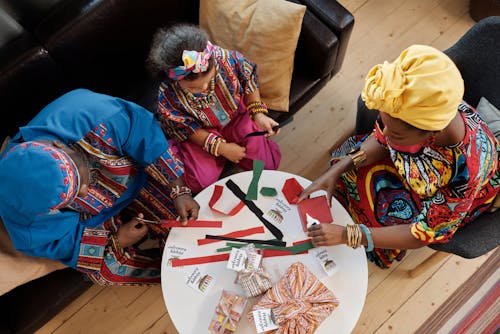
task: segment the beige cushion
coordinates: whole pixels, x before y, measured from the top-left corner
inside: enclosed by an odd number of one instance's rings
[[[247,58],[257,64],[257,72],[259,77],[261,98],[271,110],[288,111],[290,86],[292,75],[295,52],[306,7],[283,0],[200,0],[200,12],[199,19],[200,25],[209,35],[212,42],[224,48],[240,51]]]
[[[24,254],[18,251],[14,250],[9,236],[3,224],[0,219],[0,295],[6,293],[16,287],[37,278],[59,269],[66,268],[63,264],[57,261],[46,259],[31,257]]]

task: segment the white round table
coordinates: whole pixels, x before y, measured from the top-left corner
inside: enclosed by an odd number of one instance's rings
[[[332,276],[327,276],[311,254],[270,257],[263,258],[263,265],[275,282],[282,276],[291,264],[301,260],[334,294],[338,299],[340,304],[327,319],[322,322],[315,333],[336,334],[351,333],[361,313],[366,296],[368,275],[366,255],[362,247],[354,250],[344,245],[327,247],[328,252],[337,264],[339,270]],[[226,268],[226,262],[214,262],[197,265],[200,270],[216,274],[216,279],[211,289],[203,293],[188,286],[185,282],[187,273],[194,266],[186,266],[181,269],[167,268],[167,258],[164,252],[161,282],[164,299],[169,315],[180,334],[193,334],[208,333],[208,327],[223,289],[245,297],[243,289],[235,282],[236,272]],[[211,185],[195,197],[201,207],[198,220],[223,220],[223,228],[172,228],[166,242],[165,253],[169,245],[182,245],[189,249],[191,255],[187,257],[217,254],[216,249],[225,247],[225,240],[201,246],[197,246],[197,239],[203,239],[207,233],[218,235],[263,225],[258,219],[246,206],[233,217],[215,213],[209,208],[208,204],[215,185]],[[264,170],[259,180],[259,187],[274,187],[278,192],[278,196],[283,196],[281,190],[287,178],[294,178],[304,187],[310,184],[310,180],[285,172]],[[308,239],[302,229],[295,204],[294,207],[296,221],[287,221],[286,226],[278,225],[287,240],[287,236],[294,235],[293,239]],[[247,314],[251,306],[259,300],[260,296],[249,299],[235,333],[256,333],[255,326],[247,320]],[[229,176],[214,183],[225,187],[226,180],[231,179],[246,193],[252,178],[252,172],[248,171]],[[353,222],[345,209],[333,198],[331,212],[336,224],[346,225]],[[264,212],[274,201],[276,197],[266,197],[259,194],[255,204]],[[259,234],[246,237],[253,239],[274,239],[273,235],[266,229],[265,235]],[[316,192],[314,196],[325,194],[323,192]],[[223,191],[230,191],[226,186]]]

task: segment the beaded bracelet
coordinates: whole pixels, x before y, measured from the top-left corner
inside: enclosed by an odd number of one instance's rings
[[[261,113],[267,114],[268,112],[268,108],[266,104],[264,102],[260,101],[251,101],[246,107],[246,109],[249,113],[251,119],[254,120],[256,114]]]
[[[171,188],[170,195],[171,199],[174,200],[179,197],[183,195],[187,195],[191,196],[192,194],[192,192],[190,188],[186,186],[182,186],[176,185]]]
[[[370,252],[373,251],[374,247],[373,239],[369,228],[363,224],[359,224],[359,226],[363,231],[367,240],[367,243],[366,252]]]

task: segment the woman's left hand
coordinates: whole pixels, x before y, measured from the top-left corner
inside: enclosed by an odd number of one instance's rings
[[[268,137],[278,134],[281,130],[279,128],[276,132],[271,129],[275,126],[279,125],[280,124],[265,114],[263,113],[257,113],[259,114],[255,114],[254,119],[255,124],[260,128],[268,132],[265,136]]]
[[[191,195],[185,194],[187,195],[181,195],[175,198],[174,203],[181,222],[184,226],[187,222],[187,220],[196,220],[198,217],[200,207],[198,203],[194,199]]]
[[[342,244],[346,244],[347,240],[347,235],[346,228],[343,226],[335,224],[318,224],[312,226],[308,228],[308,235],[311,239],[312,242],[315,247],[324,246],[330,246]]]

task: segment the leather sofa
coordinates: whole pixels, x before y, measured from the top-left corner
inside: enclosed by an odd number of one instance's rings
[[[198,22],[198,0],[67,0],[0,0],[0,110],[3,118],[0,128],[0,142],[7,136],[12,136],[44,106],[55,98],[72,89],[82,87],[131,100],[151,110],[155,108],[158,83],[149,76],[145,66],[145,61],[153,33],[158,27],[177,22]],[[341,68],[354,22],[353,16],[335,0],[291,0],[307,6],[296,52],[295,65],[290,94],[290,109],[289,113],[271,112],[272,116],[280,122],[294,114],[322,88]],[[0,332],[29,333],[40,327],[91,285],[72,269],[63,269],[21,285],[0,297]]]

